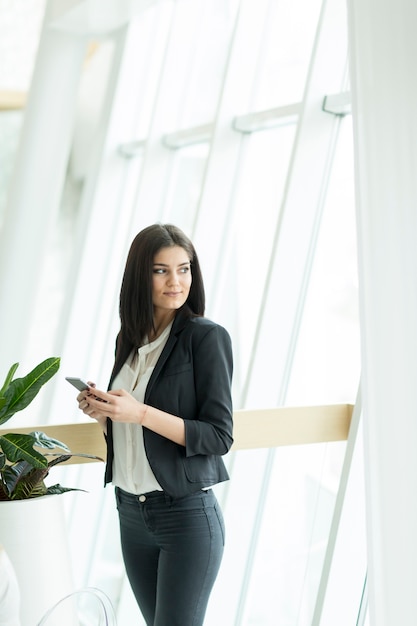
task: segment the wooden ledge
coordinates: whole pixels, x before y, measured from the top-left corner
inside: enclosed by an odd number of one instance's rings
[[[25,107],[27,97],[27,93],[22,91],[0,90],[0,111],[21,110]]]
[[[234,440],[232,451],[259,448],[271,448],[282,446],[342,441],[347,439],[354,405],[343,404],[308,407],[282,407],[270,409],[250,410],[239,410],[234,412]],[[102,430],[96,422],[56,425],[40,425],[16,429],[12,427],[0,429],[0,436],[9,432],[26,434],[36,430],[45,432],[49,436],[65,443],[73,453],[86,453],[106,458],[106,446]],[[94,462],[92,460],[74,457],[66,464],[76,464]]]
[[[236,411],[234,417],[234,450],[256,448],[267,448],[281,446],[341,441],[347,439],[354,405],[344,404],[307,407],[281,407],[272,409]]]

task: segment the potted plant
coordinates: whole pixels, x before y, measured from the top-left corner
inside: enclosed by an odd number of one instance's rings
[[[21,626],[33,626],[52,604],[73,591],[73,581],[71,559],[64,507],[60,498],[52,495],[72,491],[85,491],[80,489],[63,487],[59,484],[47,487],[44,482],[51,468],[76,455],[102,461],[99,457],[90,454],[72,453],[65,443],[52,438],[40,431],[23,434],[7,432],[0,434],[0,542],[4,547],[15,570],[20,589],[21,603],[20,612]],[[12,365],[0,390],[0,427],[11,419],[15,413],[26,408],[36,396],[44,384],[56,374],[60,365],[60,358],[52,357],[43,361],[24,377],[14,378],[19,363]],[[51,577],[51,559],[60,566]]]
[[[52,467],[65,461],[74,456],[80,456],[98,460],[104,460],[92,455],[78,453],[73,454],[65,444],[55,439],[49,437],[41,431],[35,431],[29,434],[21,434],[9,433],[0,436],[0,501],[25,499],[77,490],[73,488],[63,487],[59,484],[46,487],[44,480]],[[41,388],[59,370],[60,360],[57,356],[45,360],[38,365],[28,374],[22,378],[13,378],[19,364],[15,363],[10,369],[0,392],[0,426],[7,422],[15,413],[24,409],[31,403]],[[39,449],[50,450],[59,448],[63,453],[51,452],[43,454]]]

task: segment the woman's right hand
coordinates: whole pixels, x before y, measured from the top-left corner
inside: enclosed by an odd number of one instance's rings
[[[89,389],[82,391],[78,394],[77,399],[79,405],[79,409],[86,415],[92,419],[95,419],[101,426],[105,433],[107,429],[107,417],[102,415],[94,414],[91,410],[89,401],[89,397],[94,397],[94,394]],[[88,381],[89,388],[94,389],[96,386],[96,384],[90,381]]]

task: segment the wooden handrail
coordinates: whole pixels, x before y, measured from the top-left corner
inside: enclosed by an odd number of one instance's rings
[[[354,405],[346,404],[332,405],[301,407],[282,407],[270,409],[250,410],[239,410],[234,413],[234,436],[235,442],[232,449],[237,450],[256,448],[269,448],[281,446],[328,442],[342,441],[347,439]]]
[[[0,90],[0,111],[17,110],[21,110],[25,107],[27,97],[27,93],[22,91]]]
[[[234,442],[232,451],[259,448],[270,448],[282,446],[341,441],[347,440],[354,405],[346,404],[307,407],[282,407],[270,409],[250,410],[238,410],[234,412]],[[49,436],[65,443],[73,453],[86,453],[106,458],[106,446],[101,427],[95,422],[37,426],[21,428],[0,428],[0,436],[10,432],[26,434],[36,430],[45,432]],[[77,464],[94,461],[79,457],[72,457],[66,464]]]

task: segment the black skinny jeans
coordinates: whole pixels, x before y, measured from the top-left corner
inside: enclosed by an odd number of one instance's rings
[[[181,498],[173,498],[159,491],[139,496],[129,494],[116,487],[116,498],[119,515],[123,558],[128,578],[137,602],[148,626],[202,626],[210,594],[220,566],[224,547],[224,521],[217,499],[211,490],[203,491]]]

